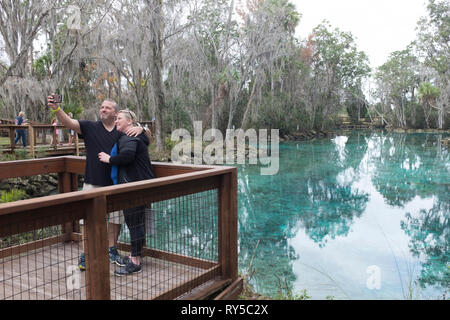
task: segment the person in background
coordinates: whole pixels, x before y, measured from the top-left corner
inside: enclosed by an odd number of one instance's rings
[[[83,190],[89,190],[100,187],[112,185],[111,174],[111,166],[98,160],[98,153],[107,150],[111,150],[113,146],[124,133],[120,132],[116,129],[115,122],[118,110],[118,105],[113,99],[106,99],[101,103],[98,121],[80,120],[70,118],[61,108],[58,103],[54,103],[54,95],[47,96],[47,102],[53,113],[61,123],[63,125],[81,135],[85,143],[86,155],[86,163]],[[121,258],[117,249],[117,242],[121,230],[121,226],[124,221],[122,210],[118,212],[112,212],[108,214],[108,223],[109,258],[111,263],[115,263],[122,267]],[[142,127],[137,126],[129,129],[126,134],[137,136],[141,139],[149,141],[150,133],[145,131]],[[85,256],[84,251],[80,256],[78,265],[81,270],[85,270]],[[84,228],[82,228],[82,240],[84,249]]]
[[[26,147],[26,134],[25,129],[16,129],[16,136],[14,142],[16,145],[20,138],[22,141],[23,147]],[[20,111],[18,115],[15,119],[15,124],[18,125],[25,125],[25,123],[24,119],[25,113],[22,111]]]
[[[136,138],[125,135],[122,135],[119,139],[116,146],[113,147],[111,154],[100,152],[98,156],[101,162],[113,165],[112,176],[115,184],[119,184],[144,180],[155,178],[148,151],[148,143]],[[124,276],[142,271],[141,256],[143,247],[145,243],[145,205],[139,207],[123,209],[124,213],[125,221],[130,232],[131,248],[131,255],[122,259],[123,266],[114,273],[117,276]],[[124,133],[136,124],[136,116],[131,110],[120,110],[115,121],[117,130]],[[114,166],[118,166],[117,176],[114,175]]]

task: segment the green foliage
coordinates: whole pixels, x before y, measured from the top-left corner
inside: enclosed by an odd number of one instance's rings
[[[15,161],[16,159],[16,155],[14,154],[4,153],[0,153],[0,161]]]
[[[417,47],[422,53],[425,58],[425,64],[436,70],[438,74],[443,75],[447,74],[447,82],[450,63],[450,57],[448,49],[448,45],[450,37],[450,20],[449,16],[450,8],[450,3],[445,0],[429,0],[427,7],[428,16],[421,19],[418,24],[418,38],[416,42]]]
[[[43,55],[35,60],[33,64],[33,73],[39,81],[43,79],[47,76],[50,71],[51,59],[50,52],[48,51]]]
[[[440,94],[440,90],[439,89],[428,82],[422,82],[419,86],[419,99],[423,101],[432,101],[438,98]]]
[[[83,111],[83,107],[80,103],[79,101],[73,101],[69,102],[63,101],[63,103],[62,107],[67,114],[70,112],[72,112],[73,116],[73,118],[78,119],[79,119]],[[66,100],[64,96],[62,97]]]
[[[0,203],[4,203],[16,201],[28,198],[28,197],[25,191],[17,189],[13,189],[9,191],[2,190],[1,193]]]
[[[11,154],[7,153],[0,153],[0,161],[13,161],[20,160],[31,159],[32,157],[28,152],[26,149],[21,149],[17,148],[19,149],[15,149],[14,153]]]
[[[164,127],[171,130],[170,132],[176,129],[181,128],[188,128],[192,126],[191,121],[189,114],[185,108],[184,108],[182,103],[179,99],[175,99],[172,104],[172,107],[168,108],[165,119]]]
[[[368,114],[366,106],[366,102],[360,85],[356,87],[349,90],[345,104],[347,113],[353,123],[358,123],[360,118],[367,118]]]
[[[286,279],[284,279],[284,283],[279,277],[278,279],[278,291],[273,298],[276,300],[307,300],[311,298],[308,294],[306,289],[303,290],[299,293],[294,293],[292,290],[291,286],[287,283]]]
[[[266,10],[271,13],[276,10],[279,10],[279,8],[284,8],[285,14],[283,21],[283,25],[284,29],[288,32],[293,33],[300,20],[301,15],[297,12],[294,5],[288,0],[266,0],[265,2],[266,6]]]
[[[364,52],[358,51],[352,33],[340,31],[337,27],[330,32],[331,26],[327,21],[319,25],[313,30],[315,46],[315,58],[313,66],[313,70],[317,73],[327,72],[333,75],[333,80],[334,84],[345,88],[354,86],[363,78],[368,76],[370,72],[370,68],[368,64],[368,57]]]
[[[257,125],[281,129],[287,132],[303,127],[320,129],[333,124],[332,118],[344,107],[352,120],[367,116],[366,109],[359,102],[347,100],[346,92],[360,86],[361,80],[369,76],[370,70],[367,55],[358,49],[353,35],[333,27],[326,20],[314,28],[307,39],[295,38],[295,31],[302,17],[290,0],[271,0],[247,1],[247,10],[240,4],[226,0],[203,0],[187,9],[186,21],[170,26],[171,33],[165,43],[166,57],[162,69],[169,71],[164,80],[165,107],[159,106],[155,115],[151,95],[157,83],[149,79],[150,67],[141,53],[149,52],[144,32],[133,24],[121,24],[120,31],[108,37],[101,36],[100,30],[115,30],[115,23],[137,12],[142,8],[152,9],[153,2],[144,1],[128,2],[105,23],[105,28],[94,28],[80,38],[67,27],[66,1],[53,13],[56,22],[44,30],[50,43],[34,55],[31,73],[24,75],[24,79],[31,79],[30,85],[42,84],[41,88],[56,87],[64,96],[63,108],[79,119],[84,107],[89,110],[94,103],[108,96],[115,97],[119,95],[124,106],[135,106],[140,115],[155,116],[162,121],[162,136],[175,128],[190,127],[192,119],[212,121],[222,130],[231,125],[248,127],[249,121]],[[428,0],[427,15],[418,22],[418,40],[404,50],[393,52],[389,59],[377,72],[378,97],[384,104],[377,110],[394,125],[417,126],[424,121],[421,115],[433,120],[438,117],[437,109],[422,110],[416,103],[418,85],[422,80],[431,83],[442,92],[439,101],[444,104],[449,78],[450,57],[448,47],[450,31],[449,4],[447,0]],[[33,120],[48,123],[49,112],[38,112],[39,108],[48,111],[38,93],[32,102],[23,107]],[[0,99],[0,109],[10,117],[17,111],[8,99]],[[92,21],[92,26],[101,24],[95,23],[97,9],[101,12],[106,4],[98,4],[98,8],[92,10],[86,8],[85,12],[90,12],[83,22]],[[441,127],[443,116],[448,124],[448,106],[439,113]],[[205,112],[219,96],[214,114]],[[401,107],[403,112],[392,111],[392,105]],[[132,53],[126,49],[134,46],[141,49]],[[222,97],[218,92],[221,87],[227,89]],[[129,10],[133,6],[139,10]]]
[[[170,150],[174,147],[176,143],[169,138],[171,137],[166,137],[165,140],[165,145],[166,149]]]

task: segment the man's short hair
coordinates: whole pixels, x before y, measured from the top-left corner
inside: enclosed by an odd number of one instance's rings
[[[107,98],[103,101],[105,101],[113,103],[113,106],[115,110],[115,112],[118,112],[119,111],[119,107],[117,102],[114,100],[110,98]]]

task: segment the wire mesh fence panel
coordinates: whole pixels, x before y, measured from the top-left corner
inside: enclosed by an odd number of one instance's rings
[[[214,268],[218,263],[218,214],[217,189],[207,191],[153,203],[144,209],[140,221],[145,232],[144,244],[141,257],[141,271],[125,275],[118,275],[118,271],[124,267],[115,266],[111,282],[111,299],[149,299],[166,295],[173,297],[184,293],[205,281],[202,277],[206,275],[209,279],[219,274]],[[122,248],[121,253],[126,256],[130,255],[133,248],[133,237],[136,227],[125,223],[118,241],[131,245]]]
[[[76,300],[85,299],[85,292],[84,288],[85,280],[77,266],[79,250],[77,243],[63,241],[62,234],[60,226],[51,226],[24,233],[11,235],[0,239],[0,300],[38,300],[63,299]]]

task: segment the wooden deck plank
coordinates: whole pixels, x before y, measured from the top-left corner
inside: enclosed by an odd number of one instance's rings
[[[86,299],[86,272],[79,272],[76,267],[80,251],[79,244],[74,242],[60,243],[18,254],[0,258],[0,300],[28,300],[55,299],[82,300]],[[110,279],[111,299],[117,300],[128,299],[150,299],[161,296],[164,292],[170,291],[195,281],[196,277],[202,277],[207,271],[203,269],[177,263],[152,257],[142,257],[143,272],[123,277],[114,276],[114,270],[120,267],[110,263]],[[68,285],[69,277],[79,273],[79,289],[69,290]],[[74,274],[70,268],[74,268]]]

